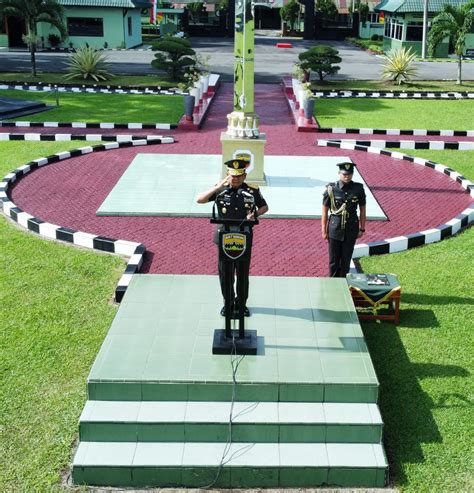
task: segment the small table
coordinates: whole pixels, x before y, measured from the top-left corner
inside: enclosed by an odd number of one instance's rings
[[[401,287],[396,275],[392,274],[348,274],[346,278],[355,306],[362,310],[357,310],[359,320],[386,320],[399,324],[399,318],[401,291]],[[388,307],[388,313],[380,313],[381,308]],[[378,281],[382,284],[373,284]]]

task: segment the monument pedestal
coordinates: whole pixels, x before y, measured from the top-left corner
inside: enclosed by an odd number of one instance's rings
[[[258,138],[245,138],[233,137],[224,132],[221,133],[222,155],[222,163],[223,163],[236,157],[236,154],[242,153],[247,153],[251,155],[251,163],[246,181],[258,185],[266,185],[266,180],[264,170],[264,150],[266,142],[266,134],[262,133]],[[227,167],[222,164],[221,173],[222,178],[227,175]]]

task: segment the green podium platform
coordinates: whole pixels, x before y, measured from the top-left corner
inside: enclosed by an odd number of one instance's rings
[[[87,402],[80,419],[80,442],[73,461],[73,483],[111,486],[204,487],[212,483],[215,487],[313,487],[321,485],[380,487],[385,485],[388,466],[381,443],[383,424],[377,404],[378,383],[345,279],[262,277],[251,277],[249,305],[252,315],[247,321],[247,328],[258,330],[258,355],[242,357],[236,373],[235,404],[231,405],[233,392],[231,356],[211,354],[214,329],[223,328],[224,320],[219,314],[221,299],[217,276],[138,275],[133,278],[89,375]],[[232,443],[228,445],[231,408],[232,412]]]

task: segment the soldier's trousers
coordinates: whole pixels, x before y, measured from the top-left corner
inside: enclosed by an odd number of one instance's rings
[[[237,277],[237,294],[241,289],[240,283],[244,282],[245,292],[246,294],[244,302],[245,305],[248,297],[249,289],[249,279],[250,259],[249,261],[241,262],[242,268],[241,272],[243,277],[237,276],[237,263],[233,261],[232,272],[232,301],[235,297],[234,282],[235,277]],[[222,295],[225,300],[225,288],[224,267],[226,262],[219,260],[218,263],[219,277]]]
[[[329,238],[329,277],[346,277],[346,274],[349,272],[351,259],[354,249],[356,238],[347,238],[342,241]]]

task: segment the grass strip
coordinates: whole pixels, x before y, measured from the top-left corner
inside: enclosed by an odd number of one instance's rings
[[[474,298],[472,291],[472,266],[474,262],[474,228],[471,227],[458,235],[438,243],[395,254],[364,258],[360,261],[365,272],[390,272],[398,275],[402,288],[401,320],[399,326],[395,327],[389,323],[363,323],[364,332],[381,386],[379,403],[385,425],[384,440],[389,459],[392,483],[403,491],[417,493],[424,492],[471,491],[473,487],[472,438],[474,434],[474,417],[472,404],[474,389],[472,378],[474,367],[472,355],[473,340]],[[447,165],[474,181],[474,151],[454,151],[402,150],[405,152]]]
[[[164,123],[177,124],[184,111],[183,96],[116,94],[59,93],[59,106],[47,111],[21,117],[14,120],[37,122],[49,121],[60,122],[81,122],[148,123]],[[11,90],[6,90],[0,92],[1,96],[15,99],[40,101],[52,106],[56,104],[55,95],[51,93],[45,94],[33,91]]]
[[[86,398],[86,378],[117,309],[109,301],[113,295],[115,286],[125,266],[124,260],[118,257],[75,248],[62,243],[45,240],[19,229],[2,215],[0,219],[0,291],[1,336],[0,359],[2,363],[2,382],[0,398],[0,414],[2,418],[2,439],[0,443],[0,454],[2,458],[1,491],[50,491],[60,483],[61,473],[69,464],[72,445],[77,435],[77,422]],[[1,142],[0,147],[0,173],[2,177],[16,167],[38,157],[73,148],[74,142]]]
[[[350,43],[365,50],[368,50],[374,53],[382,54],[384,53],[383,46],[383,40],[375,40],[349,37],[345,40]]]
[[[472,117],[474,113],[474,100],[406,100],[339,98],[337,99],[320,99],[316,101],[314,113],[321,127],[355,128],[408,129],[423,129],[436,130],[443,129],[470,130],[474,128],[474,123]]]

